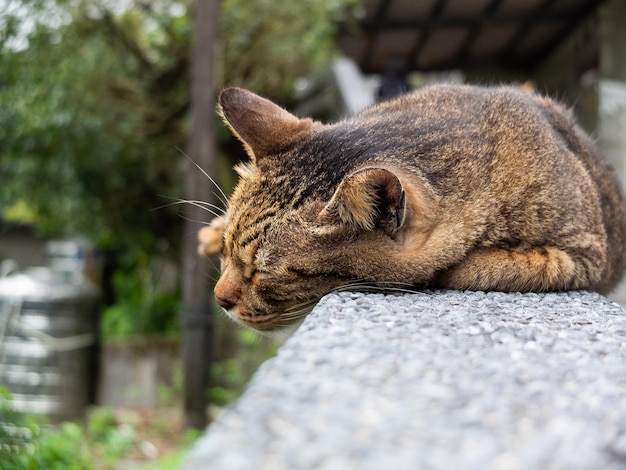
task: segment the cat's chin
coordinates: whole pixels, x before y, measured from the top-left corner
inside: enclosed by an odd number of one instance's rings
[[[300,326],[304,322],[304,318],[301,318],[290,325],[281,327],[274,330],[258,330],[253,328],[259,335],[270,338],[278,342],[282,343],[289,339],[292,335]]]
[[[274,329],[259,329],[248,323],[240,319],[233,310],[221,309],[227,314],[228,318],[243,327],[254,330],[258,334],[265,337],[270,338],[279,342],[284,342],[296,331],[303,322],[306,316],[303,317],[296,320],[291,324],[278,327]]]

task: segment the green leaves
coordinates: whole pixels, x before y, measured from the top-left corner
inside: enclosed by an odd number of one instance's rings
[[[290,97],[295,78],[312,72],[328,64],[335,52],[336,21],[344,10],[357,4],[355,0],[305,0],[278,2],[271,0],[259,0],[252,2],[244,0],[224,0],[222,6],[221,28],[223,41],[223,77],[225,83],[244,87],[283,101]]]
[[[27,204],[42,230],[55,236],[80,232],[101,243],[104,237],[122,251],[147,238],[142,233],[149,232],[155,244],[164,239],[178,255],[181,219],[174,208],[151,210],[165,203],[158,196],[181,197],[183,175],[190,165],[176,148],[185,148],[187,140],[188,79],[190,40],[190,1],[130,2],[127,8],[114,10],[108,4],[79,0],[10,0],[0,25],[0,211],[19,203]],[[278,2],[271,0],[223,0],[221,12],[220,84],[244,86],[283,101],[289,100],[293,80],[328,63],[334,54],[335,17],[357,0],[293,0]]]
[[[134,265],[135,269],[127,271],[118,270],[114,277],[114,285],[117,295],[117,300],[116,304],[105,309],[102,315],[102,331],[105,339],[116,339],[139,335],[145,335],[159,333],[176,333],[179,329],[178,319],[177,315],[180,309],[178,293],[157,288],[153,270],[148,264],[138,263]]]
[[[28,37],[29,48],[22,50],[3,49],[0,59],[0,132],[1,172],[0,207],[12,207],[19,202],[30,206],[40,229],[51,234],[62,235],[80,232],[99,242],[105,234],[117,234],[107,240],[123,251],[145,239],[144,232],[152,233],[151,240],[168,239],[178,234],[176,228],[168,230],[168,226],[177,225],[178,219],[173,210],[151,211],[158,205],[157,194],[177,195],[180,175],[175,146],[184,146],[183,113],[171,120],[167,113],[180,107],[186,96],[186,61],[187,39],[183,30],[170,29],[170,22],[161,27],[159,21],[161,13],[143,12],[138,6],[115,16],[110,12],[94,10],[87,2],[76,2],[74,8],[57,1],[56,8],[72,14],[70,23],[54,26],[39,23]],[[184,70],[179,79],[167,84],[158,81],[177,63]],[[148,66],[139,58],[152,57]]]
[[[45,422],[43,418],[16,410],[12,405],[11,396],[5,388],[0,386],[0,465],[3,470],[41,469],[62,470],[82,470],[92,468],[88,458],[87,449],[80,426],[74,423],[64,423],[56,429],[44,426]]]

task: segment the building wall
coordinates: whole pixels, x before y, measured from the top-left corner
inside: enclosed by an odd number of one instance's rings
[[[605,153],[616,168],[623,182],[626,182],[626,27],[626,2],[622,0],[610,0],[602,6],[599,13],[601,46],[600,63],[599,104],[598,108],[599,118],[599,143]]]
[[[598,63],[601,47],[598,16],[594,14],[586,20],[561,43],[557,49],[536,69],[531,78],[539,89],[565,103],[573,108],[583,128],[593,135],[597,133],[598,121],[597,117],[598,101],[597,85],[599,77]]]

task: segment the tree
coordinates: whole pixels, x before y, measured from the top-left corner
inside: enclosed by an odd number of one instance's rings
[[[174,2],[163,0],[124,2],[126,9],[106,9],[107,4],[85,0],[9,0],[0,28],[0,138],[1,170],[0,209],[28,206],[29,214],[43,232],[56,235],[83,233],[99,244],[125,251],[141,245],[150,254],[167,245],[170,256],[179,257],[182,221],[176,207],[154,209],[184,195],[183,176],[191,164],[178,149],[185,147],[187,133],[190,33],[189,0]],[[218,86],[235,85],[247,87],[283,102],[288,101],[294,79],[326,64],[333,55],[333,20],[351,0],[308,0],[272,1],[223,0],[221,8]],[[26,37],[22,37],[24,19],[40,18]],[[50,23],[43,19],[52,17],[63,19]]]
[[[12,51],[4,40],[1,53],[0,92],[0,151],[2,155],[2,187],[0,200],[5,208],[24,200],[41,231],[51,234],[85,233],[100,245],[126,251],[140,245],[153,254],[164,241],[176,247],[181,222],[174,209],[155,211],[160,193],[178,197],[181,192],[181,159],[176,147],[185,143],[184,119],[187,107],[188,25],[186,17],[158,11],[129,10],[115,17],[108,10],[91,8],[88,1],[71,8],[62,2],[56,6],[71,14],[72,21],[61,25],[38,24],[28,38],[28,48]]]
[[[360,5],[361,0],[293,0],[278,2],[274,0],[223,0],[222,11],[220,19],[222,51],[222,76],[225,84],[243,86],[283,103],[291,101],[294,79],[320,69],[327,65],[336,53],[335,36],[338,20],[354,16]]]
[[[189,131],[189,85],[191,26],[191,0],[140,0],[96,2],[89,0],[8,0],[0,6],[0,185],[0,216],[32,221],[42,233],[57,236],[83,234],[99,247],[115,254],[119,262],[114,282],[118,305],[109,311],[125,321],[125,333],[140,324],[144,329],[167,324],[177,313],[169,296],[162,306],[153,306],[159,299],[150,276],[144,276],[155,256],[168,257],[180,267],[184,235],[196,229],[184,228],[185,219],[208,221],[209,213],[193,211],[193,205],[178,205],[185,196],[185,177],[189,170],[196,187],[206,184],[204,196],[193,193],[186,198],[209,198],[213,188],[180,149],[185,148]],[[223,0],[220,9],[216,86],[236,85],[246,87],[288,104],[295,79],[326,65],[333,58],[335,20],[347,6],[355,6],[359,0]],[[190,298],[199,299],[205,278],[196,267],[185,274],[197,282]],[[186,308],[200,311],[206,307],[194,299]],[[190,261],[193,242],[188,238],[185,252]],[[164,304],[172,312],[169,318],[161,318]],[[227,139],[228,132],[217,126],[216,133]],[[159,311],[159,321],[152,321],[152,311]],[[201,160],[192,149],[191,158]],[[203,109],[214,117],[213,109]],[[210,128],[205,116],[203,127]],[[208,82],[205,91],[213,90]]]

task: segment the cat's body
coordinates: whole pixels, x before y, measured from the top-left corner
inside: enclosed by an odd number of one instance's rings
[[[626,264],[626,206],[620,183],[591,140],[579,129],[570,113],[552,101],[517,87],[484,88],[441,84],[375,107],[332,126],[298,119],[267,100],[241,89],[226,89],[219,98],[224,119],[246,147],[254,163],[239,167],[241,179],[229,202],[228,211],[199,233],[203,254],[222,254],[222,275],[215,288],[216,300],[238,321],[261,331],[275,330],[293,324],[311,304],[333,289],[362,282],[375,286],[424,285],[476,290],[535,291],[590,289],[607,292],[617,283]]]

